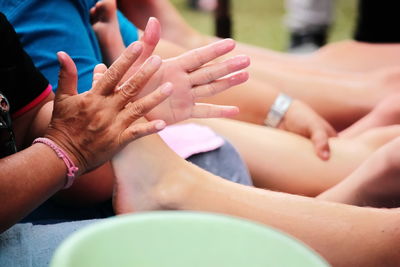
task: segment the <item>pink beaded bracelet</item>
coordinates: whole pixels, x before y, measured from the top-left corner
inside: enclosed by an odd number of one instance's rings
[[[51,140],[47,138],[38,138],[33,141],[33,144],[40,143],[47,145],[51,148],[52,148],[59,158],[61,158],[64,162],[67,168],[67,180],[64,189],[69,188],[73,183],[75,179],[75,176],[78,170],[78,169],[70,158],[64,150],[62,149],[55,143]]]

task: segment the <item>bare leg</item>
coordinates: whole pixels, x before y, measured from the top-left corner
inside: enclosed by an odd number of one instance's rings
[[[125,48],[121,35],[119,32],[119,25],[116,12],[116,0],[103,0],[96,3],[95,7],[90,10],[93,28],[98,38],[105,61],[106,65],[110,65],[114,60],[119,57],[119,56]]]
[[[304,63],[308,61],[310,65],[314,66],[315,70],[327,67],[332,70],[336,69],[340,71],[360,71],[375,70],[384,67],[390,67],[397,66],[400,59],[400,45],[396,44],[385,44],[379,45],[350,41],[344,41],[325,46],[316,53],[303,57],[304,61],[298,61],[298,66],[304,67]],[[167,0],[118,0],[118,6],[127,16],[132,21],[140,28],[144,27],[147,21],[148,17],[153,16],[159,19],[163,28],[163,38],[188,49],[199,47],[214,39],[208,36],[203,36],[190,26],[182,17],[173,5]],[[296,64],[296,57],[288,54],[274,52],[269,50],[247,45],[239,45],[238,49],[238,53],[244,53],[257,60],[267,61],[276,60],[292,64]],[[188,38],[181,38],[185,36]]]
[[[303,195],[314,196],[326,190],[336,184],[348,175],[366,159],[376,149],[400,135],[400,126],[393,126],[370,130],[354,138],[334,138],[330,139],[331,155],[330,161],[321,161],[313,152],[313,148],[309,140],[293,134],[269,128],[231,120],[215,119],[196,121],[209,126],[215,131],[228,139],[236,147],[248,166],[255,185],[264,188]]]
[[[400,71],[395,70],[371,74],[366,77],[362,74],[338,72],[321,73],[318,71],[305,69],[301,70],[287,64],[278,64],[266,62],[262,65],[257,65],[259,61],[253,59],[250,74],[251,78],[248,83],[237,87],[216,96],[204,99],[204,102],[219,104],[238,105],[242,112],[236,119],[258,124],[262,124],[271,104],[280,90],[307,103],[338,129],[344,129],[367,114],[384,96],[396,91],[396,87],[400,82],[396,77]],[[164,58],[172,57],[186,50],[165,40],[158,45],[156,52]]]
[[[320,201],[314,199],[273,192],[234,184],[218,178],[192,165],[185,162],[172,153],[149,146],[142,141],[150,136],[137,141],[131,144],[128,150],[123,151],[123,157],[117,157],[113,162],[117,178],[114,202],[117,212],[121,213],[134,211],[161,209],[194,210],[223,213],[241,217],[276,227],[298,238],[309,245],[324,256],[333,266],[394,266],[400,256],[397,250],[392,248],[398,245],[399,234],[398,227],[400,217],[397,210],[381,210],[369,208],[362,208]],[[140,151],[143,153],[132,153],[132,151]]]
[[[385,145],[376,152],[371,155],[361,166],[348,177],[340,183],[334,187],[318,196],[319,200],[320,199],[361,206],[388,207],[399,207],[400,203],[400,137]]]
[[[340,133],[340,137],[353,137],[358,135],[364,132],[369,129],[390,125],[400,124],[400,94],[398,93],[396,94],[390,95],[380,102],[377,105],[371,112],[361,119]]]
[[[400,58],[400,45],[374,45],[349,41],[329,45],[311,55],[299,57],[242,44],[237,45],[236,53],[249,55],[252,59],[251,77],[259,87],[265,90],[283,91],[309,104],[338,129],[344,129],[371,111],[375,104],[379,101],[388,93],[385,89],[388,84],[380,83],[379,77],[370,77],[375,75],[368,74],[367,78],[363,75],[352,72],[376,71],[382,68],[397,66]],[[163,26],[163,37],[187,49],[200,46],[215,40],[213,37],[204,36],[198,33],[186,23],[173,6],[167,0],[159,1],[150,0],[142,1],[119,0],[120,8],[126,13],[128,17],[140,26],[144,23],[146,16],[155,16],[159,18]],[[268,103],[258,106],[254,105],[253,110],[261,108],[251,115],[253,121],[262,121],[266,114],[261,111]],[[215,103],[223,103],[223,98],[206,99]],[[253,94],[254,87],[246,86],[246,93]],[[252,117],[256,113],[263,115],[259,117]],[[259,96],[260,99],[268,99],[264,96]],[[185,35],[188,38],[180,38]]]

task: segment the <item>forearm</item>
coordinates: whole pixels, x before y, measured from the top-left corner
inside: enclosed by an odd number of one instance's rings
[[[64,186],[66,181],[66,167],[64,163],[51,148],[43,144],[35,144],[20,152],[0,160],[2,172],[0,183],[0,199],[1,203],[7,203],[0,208],[0,216],[1,220],[0,233],[21,219]]]
[[[206,98],[202,101],[208,103],[239,106],[240,112],[235,118],[235,119],[256,124],[263,125],[266,117],[271,107],[279,93],[277,89],[260,83],[253,79],[251,79],[244,84],[233,87],[228,90],[218,94],[212,97]]]

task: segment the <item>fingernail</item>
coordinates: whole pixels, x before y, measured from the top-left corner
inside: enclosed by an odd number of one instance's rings
[[[242,72],[230,77],[229,84],[230,82],[230,86],[234,86],[242,83],[248,80],[249,76],[250,75],[246,72]]]
[[[172,84],[170,82],[166,82],[168,83],[164,84],[160,91],[165,95],[170,95],[172,93],[173,89]]]
[[[250,61],[248,56],[238,56],[240,59],[238,64],[243,65],[249,65]]]
[[[165,128],[166,127],[166,123],[163,121],[159,121],[155,124],[155,128],[158,130],[161,130]]]
[[[231,39],[226,39],[222,41],[217,45],[216,49],[218,54],[223,54],[228,52],[234,48],[235,46],[235,42]]]
[[[155,55],[153,56],[149,59],[149,63],[154,66],[157,66],[161,64],[161,58],[158,56]]]
[[[322,153],[322,157],[325,159],[329,159],[330,155],[330,152],[328,151],[323,151]]]
[[[63,57],[63,53],[64,52],[60,51],[58,52],[57,53],[57,58],[59,62],[60,65],[63,65],[63,60],[62,62]]]
[[[136,42],[130,46],[130,52],[135,54],[140,52],[141,51],[143,47],[141,43],[142,42]]]
[[[148,28],[151,22],[155,20],[155,17],[150,17],[148,20],[148,21],[145,28],[145,33]]]

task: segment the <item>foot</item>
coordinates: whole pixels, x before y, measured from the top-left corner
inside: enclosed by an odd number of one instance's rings
[[[118,20],[116,10],[117,12],[116,0],[103,0],[98,2],[97,2],[95,6],[90,10],[92,26],[96,34],[101,46],[102,52],[106,62],[105,63],[109,65],[120,55],[124,48],[122,37],[120,33]]]
[[[400,206],[400,138],[397,138],[382,147],[374,153],[357,169],[347,178],[336,186],[317,197],[324,200],[339,202],[347,204],[362,206],[383,207],[391,208]]]
[[[129,13],[129,19],[139,28],[143,30],[150,16],[151,17],[155,17],[160,21],[162,28],[162,38],[180,46],[186,49],[194,49],[209,43],[208,37],[204,36],[189,25],[170,1],[150,0],[118,0],[118,6],[121,11]]]
[[[112,163],[116,179],[116,183],[114,187],[113,204],[116,214],[122,214],[140,211],[174,209],[178,208],[179,199],[188,197],[186,189],[188,189],[188,176],[185,175],[186,171],[191,165],[186,162],[170,150],[165,150],[165,144],[158,145],[157,142],[161,142],[158,137],[150,136],[139,140],[131,144],[122,151],[113,159]]]

